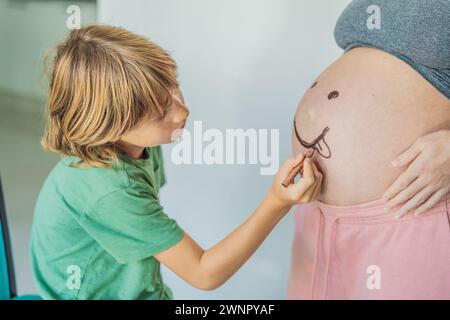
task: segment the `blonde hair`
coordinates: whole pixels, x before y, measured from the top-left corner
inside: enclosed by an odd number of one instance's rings
[[[161,116],[165,107],[171,104],[172,90],[178,87],[176,76],[176,63],[165,50],[144,38],[121,28],[101,25],[90,25],[71,31],[67,39],[57,46],[50,77],[50,84],[47,108],[47,125],[41,143],[45,149],[65,155],[78,157],[82,160],[73,166],[78,167],[110,167],[117,158],[115,143],[125,133],[137,125],[142,118],[148,116]]]

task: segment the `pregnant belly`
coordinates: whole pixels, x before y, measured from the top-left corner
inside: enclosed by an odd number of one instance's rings
[[[420,137],[429,133],[444,129],[450,129],[450,101],[437,90],[412,68],[401,60],[383,51],[370,48],[358,47],[344,54],[318,77],[307,91],[300,102],[295,116],[296,126],[301,142],[299,142],[293,129],[293,147],[295,153],[308,151],[308,145],[318,140],[313,160],[324,176],[321,193],[318,200],[335,205],[351,205],[378,199],[405,169],[391,166],[390,161],[410,146]]]

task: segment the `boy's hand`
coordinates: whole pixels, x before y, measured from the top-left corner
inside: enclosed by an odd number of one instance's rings
[[[183,239],[171,247],[155,255],[155,258],[165,265],[189,283],[200,289],[207,290],[212,290],[220,286],[226,281],[245,263],[261,244],[271,231],[286,214],[292,205],[313,200],[319,194],[322,175],[315,167],[310,159],[304,162],[303,176],[299,182],[292,184],[287,187],[282,186],[283,181],[287,176],[292,168],[299,164],[305,155],[301,154],[296,157],[290,157],[280,168],[275,178],[270,192],[251,216],[241,225],[213,247],[205,251],[186,233]]]
[[[282,183],[292,169],[298,165],[303,160],[305,156],[302,152],[297,155],[289,157],[281,166],[273,182],[271,192],[275,199],[276,199],[280,206],[291,206],[297,204],[310,202],[316,199],[320,193],[321,184],[323,175],[317,168],[310,158],[305,158],[303,166],[303,175],[299,182],[292,184],[287,187],[283,187]]]

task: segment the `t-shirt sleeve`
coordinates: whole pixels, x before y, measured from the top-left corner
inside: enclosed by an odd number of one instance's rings
[[[129,187],[112,192],[98,200],[90,210],[80,218],[80,224],[96,241],[120,263],[127,263],[140,260],[154,255],[169,248],[179,242],[185,234],[178,224],[165,213],[156,196],[147,191]]]

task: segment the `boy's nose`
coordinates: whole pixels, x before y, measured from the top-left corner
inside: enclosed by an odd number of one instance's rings
[[[180,111],[180,116],[182,119],[182,121],[185,121],[189,116],[190,112],[187,106],[185,105],[183,105]]]
[[[190,113],[188,108],[184,106],[181,108],[179,108],[179,110],[174,117],[174,119],[173,120],[177,127],[182,125],[187,119]]]

